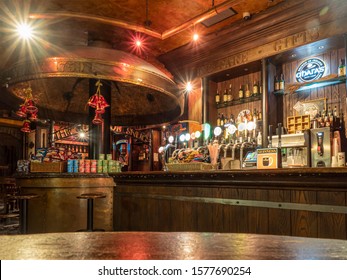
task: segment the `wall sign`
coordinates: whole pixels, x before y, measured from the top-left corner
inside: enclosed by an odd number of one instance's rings
[[[324,75],[326,67],[324,62],[320,59],[316,58],[313,58],[306,60],[302,63],[299,66],[296,71],[296,81],[299,82],[308,82],[319,79]]]

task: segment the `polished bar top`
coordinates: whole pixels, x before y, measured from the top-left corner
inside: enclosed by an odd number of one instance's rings
[[[306,259],[347,260],[347,241],[340,240],[294,237],[288,236],[261,235],[257,234],[215,233],[171,232],[77,232],[75,233],[57,233],[22,235],[6,235],[0,236],[0,260],[7,260],[29,259],[42,260],[131,260],[139,259],[148,260],[204,260],[208,259],[213,260],[221,259],[228,260],[301,260]]]
[[[347,167],[339,167],[337,168],[284,168],[263,170],[255,169],[229,170],[188,171],[170,172],[158,171],[146,172],[134,171],[110,174],[114,179],[116,184],[132,184],[136,181],[136,184],[151,184],[155,181],[155,184],[165,183],[165,185],[177,185],[178,180],[182,184],[196,185],[207,184],[212,187],[217,186],[234,184],[260,187],[269,187],[273,186],[290,187],[297,185],[311,187],[325,187],[327,186],[341,188],[346,188],[347,171]]]

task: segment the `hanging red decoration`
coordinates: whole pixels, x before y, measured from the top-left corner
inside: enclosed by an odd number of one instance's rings
[[[31,131],[30,128],[30,121],[28,120],[24,120],[23,123],[23,125],[21,129],[22,132],[29,133]]]
[[[90,107],[95,108],[95,112],[96,114],[92,122],[97,125],[104,123],[101,115],[105,112],[105,108],[110,106],[100,92],[100,88],[102,85],[101,81],[99,79],[95,84],[97,87],[96,93],[89,98],[88,103],[87,103]]]
[[[31,86],[27,87],[29,88],[23,90],[23,91],[25,95],[25,100],[23,104],[21,104],[19,110],[15,113],[20,117],[25,118],[24,122],[23,120],[23,125],[21,129],[22,132],[26,132],[27,133],[31,131],[30,128],[30,121],[37,121],[38,117],[37,118],[38,110],[38,109],[33,99]]]

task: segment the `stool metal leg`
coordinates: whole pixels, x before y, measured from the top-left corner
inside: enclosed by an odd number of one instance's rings
[[[27,216],[28,206],[27,199],[20,199],[20,233],[22,234],[26,234],[27,232]]]
[[[87,231],[93,231],[93,199],[88,199],[87,210]]]

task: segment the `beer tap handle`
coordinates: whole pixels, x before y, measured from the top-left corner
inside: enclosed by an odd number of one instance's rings
[[[282,128],[282,123],[278,123],[278,148],[281,148],[281,142]]]
[[[269,133],[268,138],[269,142],[268,140],[269,144],[268,142],[268,148],[272,148],[272,132],[273,134],[272,129],[272,125],[269,125]]]

